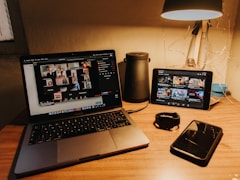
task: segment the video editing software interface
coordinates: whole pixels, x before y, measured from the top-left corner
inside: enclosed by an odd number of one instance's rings
[[[73,54],[67,54],[63,56],[56,57],[52,56],[39,56],[24,59],[23,69],[24,67],[25,79],[30,109],[30,115],[36,115],[43,114],[54,115],[72,112],[82,112],[84,111],[105,108],[111,106],[118,106],[121,102],[119,89],[118,78],[115,56],[113,52],[98,52],[100,53],[84,54],[79,53]]]
[[[204,99],[206,87],[207,72],[195,71],[188,71],[158,70],[155,75],[157,77],[156,81],[157,80],[156,84],[157,84],[155,97],[156,103],[168,105],[178,106],[185,107],[202,108],[204,104]]]

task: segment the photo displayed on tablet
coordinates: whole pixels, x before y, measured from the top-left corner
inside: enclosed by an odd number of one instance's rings
[[[210,71],[183,70],[169,69],[153,69],[152,85],[151,94],[151,103],[164,105],[184,107],[191,108],[203,109],[205,110],[209,109],[210,98],[211,94],[212,72]]]

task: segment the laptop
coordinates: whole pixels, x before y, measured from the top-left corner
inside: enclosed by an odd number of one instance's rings
[[[96,51],[73,52],[52,54],[23,56],[20,59],[29,117],[29,122],[26,126],[19,147],[16,164],[14,172],[17,177],[22,177],[84,162],[141,148],[147,147],[149,143],[148,139],[132,120],[126,111],[122,107],[122,103],[118,71],[115,52],[114,50],[100,50]],[[110,124],[105,127],[104,124]]]
[[[155,104],[174,106],[181,107],[200,109],[205,110],[209,110],[210,106],[220,101],[212,97],[211,94],[212,78],[213,74],[211,71],[199,70],[190,70],[174,69],[154,68],[153,71],[152,85],[151,94],[151,102]]]

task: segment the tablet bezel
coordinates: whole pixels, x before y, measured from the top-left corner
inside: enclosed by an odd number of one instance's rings
[[[197,70],[190,70],[174,69],[154,68],[153,71],[152,77],[151,98],[151,103],[156,104],[173,106],[190,108],[208,110],[210,107],[211,87],[212,85],[212,78],[213,74],[211,71]],[[205,85],[203,89],[202,90],[204,91],[204,95],[202,99],[202,102],[198,103],[191,102],[186,99],[185,100],[173,99],[172,96],[167,97],[170,99],[162,98],[157,98],[158,82],[158,76],[159,78],[158,72],[164,72],[165,74],[164,73],[165,77],[169,75],[173,80],[173,76],[187,76],[190,78],[196,78],[200,77],[205,78]],[[177,88],[172,86],[174,85],[170,83],[169,84],[169,85],[166,83],[163,85],[166,86],[173,90],[172,88]],[[189,85],[187,88],[185,87],[186,88],[181,87],[182,89],[195,89],[193,88],[189,88]],[[158,87],[163,88],[161,85]]]

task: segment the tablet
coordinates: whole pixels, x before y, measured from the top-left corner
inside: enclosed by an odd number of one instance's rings
[[[165,105],[192,108],[207,110],[209,109],[210,105],[211,88],[212,82],[212,71],[183,70],[178,69],[166,69],[155,68],[153,71],[152,83],[151,96],[151,103]]]

